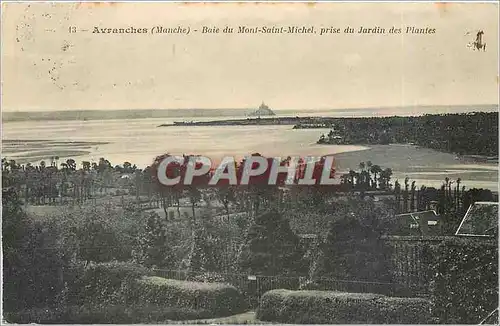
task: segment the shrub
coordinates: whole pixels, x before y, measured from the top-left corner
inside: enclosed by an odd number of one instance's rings
[[[435,272],[434,279],[431,286],[431,297],[433,304],[433,313],[441,323],[478,323],[498,306],[498,242],[494,240],[471,238],[451,238],[441,243],[437,248],[435,264],[433,267]]]
[[[7,313],[5,317],[9,322],[22,323],[76,323],[87,324],[110,323],[141,323],[164,322],[171,320],[201,319],[234,314],[243,311],[245,307],[242,296],[234,287],[219,283],[202,283],[171,280],[155,277],[143,276],[149,274],[149,269],[131,263],[115,262],[109,263],[91,264],[86,267],[77,281],[70,290],[70,303],[64,310],[56,309],[26,309]]]
[[[194,231],[193,243],[189,257],[189,268],[191,272],[198,273],[212,272],[220,270],[222,266],[218,266],[222,263],[221,251],[222,252],[221,244],[224,243],[219,236],[220,234],[216,228],[207,221],[199,226],[197,225]]]
[[[257,312],[256,319],[283,323],[312,324],[373,323],[377,324],[388,323],[405,323],[423,324],[431,322],[430,311],[430,304],[427,300],[418,298],[394,298],[376,294],[318,291],[301,291],[273,290],[264,294]]]
[[[64,236],[62,223],[53,219],[32,219],[23,211],[21,202],[13,189],[2,189],[2,218],[3,252],[3,293],[4,297],[3,308],[9,312],[38,307],[48,307],[60,309],[63,299],[61,295],[65,289],[64,281],[69,278],[67,274],[72,268],[73,263],[72,258],[76,252],[75,248]]]
[[[47,324],[57,320],[61,318],[61,313],[53,309],[39,308],[33,308],[29,309],[25,309],[17,311],[6,311],[3,316],[7,323],[28,324],[30,323]]]
[[[107,263],[91,263],[84,268],[81,278],[77,279],[71,287],[69,296],[71,304],[91,306],[95,307],[118,303],[125,303],[129,300],[133,293],[130,292],[137,279],[150,274],[150,271],[145,267],[131,263],[119,262],[109,262]]]
[[[161,306],[172,307],[185,308],[210,311],[215,316],[219,316],[235,314],[244,310],[245,306],[243,298],[239,291],[235,287],[220,283],[209,283],[182,281],[168,279],[157,277],[144,277],[136,283],[137,302],[144,304],[152,304]]]
[[[137,247],[135,240],[144,227],[144,220],[140,218],[141,214],[138,212],[124,210],[111,203],[103,203],[96,205],[84,205],[80,207],[74,207],[62,206],[55,212],[41,218],[31,218],[39,221],[44,226],[51,222],[58,226],[58,232],[61,239],[57,239],[65,246],[71,246],[75,247],[77,251],[75,259],[83,261],[102,262],[117,260],[120,261],[126,261],[131,259],[132,250]]]
[[[307,262],[303,259],[304,251],[301,246],[299,238],[291,229],[287,219],[281,214],[275,210],[272,210],[256,217],[255,222],[249,229],[246,238],[246,240],[239,258],[239,264],[244,272],[260,275],[299,275],[307,273]]]
[[[152,323],[157,322],[164,323],[170,320],[183,320],[209,318],[211,317],[211,312],[204,310],[196,310],[185,308],[177,308],[159,307],[155,305],[136,305],[132,306],[116,305],[109,305],[105,307],[72,306],[63,312],[57,312],[53,310],[41,309],[33,309],[7,313],[4,317],[10,322],[26,324],[30,323],[51,324],[55,323],[74,324],[117,324],[140,323]]]
[[[168,265],[172,262],[176,260],[172,249],[172,244],[169,240],[169,234],[167,234],[167,228],[163,219],[155,212],[152,212],[148,214],[144,232],[140,235],[138,240],[139,246],[139,250],[134,253],[135,259],[142,264],[149,267],[153,266],[166,267],[172,267]]]
[[[348,211],[345,215],[339,216],[330,223],[329,231],[325,241],[321,244],[320,252],[313,263],[315,267],[311,272],[313,278],[324,277],[340,279],[360,280],[376,282],[392,282],[392,277],[390,274],[390,264],[391,248],[384,243],[381,239],[381,233],[377,230],[379,221],[378,213],[371,209],[371,206],[366,205],[363,209]]]
[[[460,216],[464,216],[470,205],[478,201],[495,201],[495,199],[491,190],[487,189],[480,188],[480,189],[476,188],[472,188],[462,194],[462,210]],[[458,221],[460,223],[461,221],[462,220]]]

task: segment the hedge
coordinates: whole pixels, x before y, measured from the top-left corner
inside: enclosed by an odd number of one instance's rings
[[[67,295],[66,303],[58,307],[47,309],[28,309],[5,314],[6,321],[13,323],[78,323],[82,324],[135,323],[143,323],[166,322],[170,320],[186,320],[203,319],[236,314],[245,310],[245,302],[242,295],[232,286],[220,283],[210,283],[179,281],[150,276],[150,271],[142,266],[130,263],[111,262],[109,263],[89,264],[79,272],[79,277],[70,284]]]
[[[430,314],[430,302],[424,299],[416,298],[400,298],[368,293],[355,293],[324,291],[303,291],[273,290],[263,294],[256,316],[259,320],[283,323],[308,324],[381,324],[389,323],[394,324],[428,324],[432,322]]]
[[[57,311],[45,309],[32,309],[15,312],[6,313],[4,317],[9,322],[23,324],[35,323],[40,324],[118,324],[143,323],[164,323],[170,320],[187,320],[211,318],[212,312],[205,310],[196,310],[185,308],[171,308],[161,307],[154,305],[135,305],[131,306],[117,305],[109,305],[101,307],[77,306],[67,307],[65,311]]]
[[[213,316],[223,316],[235,314],[244,311],[246,307],[244,298],[238,290],[233,286],[221,283],[210,283],[183,281],[148,276],[137,280],[134,300],[143,304],[152,304],[160,306],[175,307],[210,311]]]
[[[498,297],[499,293],[498,276],[498,241],[478,238],[466,238],[458,237],[445,240],[437,247],[434,267],[434,277],[431,287],[431,298],[433,305],[433,314],[438,318],[440,323],[467,324],[477,324],[496,308],[499,303]]]
[[[80,275],[69,285],[68,304],[73,305],[84,305],[101,306],[109,304],[119,304],[126,303],[129,294],[134,282],[141,277],[147,275],[151,275],[151,271],[143,266],[131,263],[121,262],[108,262],[106,263],[90,263],[79,272]]]
[[[57,305],[40,308],[30,307],[20,310],[13,310],[5,313],[6,320],[13,323],[68,323],[72,322],[81,323],[91,322],[112,323],[116,320],[127,322],[131,319],[124,319],[127,314],[125,306],[129,297],[131,288],[138,278],[150,274],[150,270],[140,265],[130,263],[113,261],[115,262],[97,263],[91,262],[85,266],[78,263],[64,270],[64,278],[65,286],[59,295]],[[95,318],[91,316],[95,311]]]

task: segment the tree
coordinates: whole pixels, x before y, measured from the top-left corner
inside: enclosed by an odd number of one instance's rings
[[[355,185],[355,181],[354,181],[358,174],[353,170],[349,170],[349,173],[348,174],[350,178],[350,182],[353,187]]]
[[[348,174],[343,174],[342,176],[341,174],[340,181],[341,179],[341,184],[346,185],[350,183],[349,177],[350,178]]]
[[[269,185],[268,182],[271,169],[274,159],[272,158],[266,158],[268,164],[265,172],[257,176],[250,177],[247,185],[240,185],[244,190],[245,195],[252,201],[251,206],[254,215],[258,215],[261,209],[262,208],[266,209],[276,203],[278,198],[278,187],[275,185]],[[244,158],[236,167],[236,172],[238,183],[241,181],[247,162]],[[283,174],[280,174],[277,179],[277,185],[284,183],[284,179]],[[259,162],[254,161],[251,168],[255,169],[259,167]],[[289,160],[283,160],[281,163],[282,167],[289,163]],[[250,156],[254,157],[257,156],[262,157],[262,155],[258,153],[254,153]]]
[[[195,220],[196,219],[195,210],[197,204],[202,198],[200,189],[199,189],[195,186],[191,185],[191,186],[186,187],[186,192],[191,203],[192,215],[193,220]]]
[[[82,166],[83,170],[88,171],[90,171],[91,166],[90,162],[86,161],[82,161]]]
[[[76,250],[67,241],[67,234],[62,233],[63,227],[60,220],[48,218],[42,221],[30,219],[22,209],[22,204],[18,198],[16,192],[10,188],[3,188],[2,193],[3,274],[3,307],[6,312],[17,312],[23,309],[55,307],[62,308],[58,306],[60,293],[64,290],[64,271],[71,270],[72,258]]]
[[[371,180],[369,172],[363,169],[359,174],[360,181],[359,183],[363,190],[365,190],[369,188],[370,186]]]
[[[9,264],[15,260],[15,256],[21,253],[23,246],[23,242],[27,241],[26,234],[27,231],[30,227],[30,222],[26,215],[22,209],[22,204],[13,188],[2,188],[2,240],[3,248],[4,268],[9,266]]]
[[[119,214],[120,211],[111,205],[105,205],[101,206],[93,206],[85,207],[80,211],[70,212],[64,214],[75,221],[75,233],[79,240],[79,247],[78,258],[83,261],[87,262],[105,262],[113,260],[125,260],[131,257],[130,239],[121,238],[120,223],[124,223],[122,214]]]
[[[1,158],[1,162],[2,172],[6,172],[8,169],[8,164],[9,164],[7,160],[5,159],[7,158]]]
[[[75,171],[77,166],[76,167],[76,163],[74,159],[68,159],[67,161],[66,159],[66,164],[69,169],[73,171]]]
[[[378,165],[373,165],[372,167],[371,165],[370,171],[374,176],[373,181],[373,185],[376,190],[378,188],[377,179],[377,174],[379,174],[382,170],[380,166]]]
[[[492,192],[488,189],[479,188],[472,188],[465,192],[462,191],[462,202],[463,202],[460,216],[463,218],[470,205],[478,201],[495,201],[495,199]]]
[[[415,194],[416,188],[415,181],[412,181],[411,186],[410,206],[410,211],[414,211],[415,207]]]
[[[132,172],[132,165],[131,163],[126,161],[126,162],[123,163],[123,169],[125,173],[129,173]]]
[[[169,218],[168,212],[168,208],[172,206],[172,193],[170,188],[166,187],[158,187],[158,192],[160,196],[162,203],[163,210],[165,215],[165,219],[168,220]]]
[[[461,193],[460,195],[460,190],[461,178],[458,178],[456,182],[457,183],[455,191],[455,205],[457,209],[457,211],[461,211],[460,203]]]
[[[221,255],[222,251],[220,247],[222,242],[216,231],[215,227],[208,221],[204,220],[200,224],[196,224],[193,234],[193,244],[191,248],[189,264],[189,270],[194,274],[200,274],[206,272],[220,271]]]
[[[97,166],[97,168],[99,171],[100,172],[104,172],[106,170],[111,168],[111,165],[109,161],[104,158],[101,157]]]
[[[379,180],[380,188],[383,190],[389,190],[391,185],[390,186],[390,181],[393,171],[392,173],[392,169],[388,168],[387,168],[380,172]]]
[[[239,264],[242,270],[248,273],[263,275],[302,275],[308,270],[303,258],[304,251],[301,247],[299,238],[291,229],[287,219],[276,210],[271,210],[256,217],[254,223],[250,227],[243,247],[239,259]]]
[[[235,188],[231,186],[223,186],[216,189],[216,197],[222,204],[223,205],[227,215],[228,221],[230,216],[229,205],[231,202],[235,202],[236,200]]]
[[[318,268],[315,272],[315,277],[325,277],[341,279],[373,281],[390,281],[389,268],[389,249],[380,238],[382,231],[382,221],[385,215],[390,215],[390,213],[374,206],[373,202],[363,202],[355,201],[340,206],[329,227],[329,231],[325,241],[321,246],[321,253],[318,257],[319,261],[316,264]]]
[[[168,242],[165,224],[158,214],[154,212],[148,214],[145,230],[140,236],[139,243],[140,250],[138,254],[136,254],[136,260],[148,267],[154,266],[161,267],[172,267],[170,265],[173,260],[173,254]]]

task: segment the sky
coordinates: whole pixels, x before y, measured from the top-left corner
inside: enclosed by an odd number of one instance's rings
[[[2,111],[92,110],[186,108],[254,108],[264,101],[273,109],[320,109],[431,105],[498,104],[498,4],[448,3],[331,3],[309,4],[163,3],[2,3]],[[318,32],[321,27],[354,28],[357,33],[328,35],[310,34],[203,34],[192,31],[204,27],[244,26],[314,26]],[[191,27],[190,35],[158,34],[92,34],[93,28],[151,28],[159,25],[166,27]],[[435,34],[357,34],[361,26],[368,28],[415,27],[436,29]],[[479,29],[484,31],[483,41],[488,45],[484,53],[467,47]],[[77,26],[78,33],[69,33],[70,26]]]

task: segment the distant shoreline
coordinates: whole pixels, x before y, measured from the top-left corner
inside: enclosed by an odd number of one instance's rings
[[[405,116],[403,115],[393,115],[386,117],[381,116],[365,117],[339,117],[317,116],[305,116],[301,117],[297,116],[288,116],[284,117],[270,116],[254,118],[238,119],[227,119],[204,121],[176,121],[172,123],[166,123],[158,125],[157,127],[185,127],[208,126],[247,126],[260,125],[264,126],[275,125],[293,125],[295,130],[296,129],[330,128],[330,126],[336,122],[338,122],[355,119],[371,119],[396,118],[420,117],[416,115]],[[461,113],[434,113],[429,115],[439,116],[440,115],[460,115],[465,113]],[[466,113],[495,113],[488,111],[472,111]]]
[[[216,108],[194,108],[190,109],[135,109],[113,110],[35,111],[18,111],[14,112],[2,111],[2,122],[43,121],[80,121],[126,119],[177,118],[245,117],[256,111],[255,108],[230,108],[226,109]],[[343,108],[318,108],[293,110],[287,109],[272,109],[278,115],[282,115],[295,116],[300,115],[305,116],[309,116],[320,111],[323,116],[341,117],[360,116],[392,116],[396,115],[407,116],[415,116],[426,114],[458,113],[478,111],[483,112],[498,111],[498,104],[474,104],[472,105],[436,105],[389,107]]]
[[[335,118],[317,117],[306,117],[302,118],[296,117],[268,117],[264,118],[253,118],[241,119],[219,120],[206,121],[192,122],[175,122],[172,124],[162,124],[157,127],[166,127],[189,126],[238,126],[261,125],[294,125],[298,123],[302,123],[312,121],[325,121],[329,119],[333,119]]]

